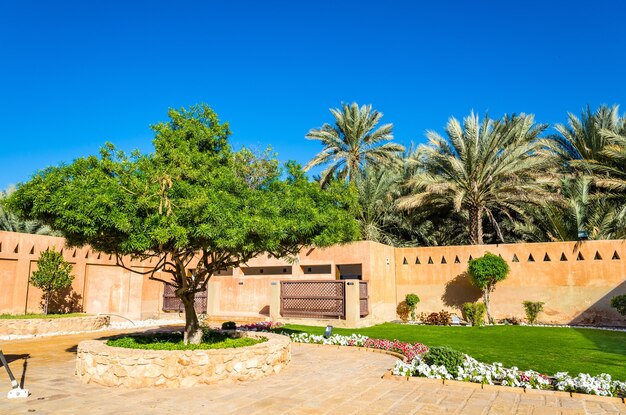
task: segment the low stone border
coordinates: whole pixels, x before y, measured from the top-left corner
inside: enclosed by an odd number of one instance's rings
[[[353,346],[334,345],[311,343],[305,343],[295,342],[292,344],[301,345],[314,347],[333,348],[350,350],[354,350],[364,352],[377,353],[390,355],[407,363],[407,358],[403,355],[395,352],[382,349],[377,349],[365,347]]]
[[[266,342],[244,347],[221,349],[195,350],[142,350],[107,346],[105,340],[92,340],[80,342],[77,350],[76,373],[82,382],[110,386],[135,388],[152,387],[170,388],[189,387],[201,384],[233,383],[257,379],[277,373],[284,369],[291,359],[291,342],[289,337],[271,333],[251,332],[242,332],[243,336],[254,338],[268,338]]]
[[[570,397],[578,399],[591,400],[596,400],[618,404],[626,404],[625,399],[618,397],[610,397],[579,393],[561,391],[549,390],[529,389],[525,388],[496,385],[483,384],[453,380],[439,379],[434,379],[422,377],[410,376],[398,376],[393,374],[391,370],[382,375],[382,379],[392,380],[402,382],[419,382],[427,384],[440,384],[454,386],[459,386],[477,389],[482,389],[490,391],[511,392],[509,393],[525,394],[548,395],[558,397]]]
[[[53,333],[81,332],[98,330],[110,324],[110,316],[93,316],[58,318],[51,319],[43,318],[17,319],[0,319],[0,336],[18,336],[41,335]]]

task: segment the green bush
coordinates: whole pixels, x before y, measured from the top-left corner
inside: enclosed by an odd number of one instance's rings
[[[401,301],[397,306],[397,307],[396,311],[401,320],[406,323],[409,319],[409,315],[411,311],[409,307],[405,301]]]
[[[543,311],[544,302],[540,302],[524,301],[523,304],[528,322],[530,324],[535,324],[538,314]]]
[[[445,366],[449,373],[456,377],[458,374],[458,367],[463,365],[464,361],[464,354],[451,348],[444,346],[437,347],[430,347],[428,352],[423,357],[425,363],[432,365]]]
[[[28,281],[35,287],[43,290],[43,296],[44,314],[48,314],[51,295],[59,291],[70,287],[74,278],[72,271],[73,266],[68,262],[64,260],[62,253],[56,251],[53,247],[42,251],[37,262],[37,270],[33,272]]]
[[[410,310],[411,320],[415,320],[416,316],[415,315],[415,309],[416,305],[420,302],[420,298],[415,294],[411,293],[405,296],[405,302],[409,308]]]
[[[611,301],[611,306],[615,308],[621,315],[626,316],[626,294],[624,294],[612,298]]]
[[[203,335],[201,344],[184,344],[182,333],[159,333],[147,335],[131,335],[113,339],[107,341],[108,346],[134,349],[157,350],[198,350],[213,349],[232,348],[248,346],[267,341],[267,339],[257,339],[246,337],[232,337],[225,333],[219,333],[214,331],[206,330]]]
[[[488,252],[482,257],[470,260],[468,267],[468,273],[472,283],[478,288],[483,291],[483,297],[486,308],[487,317],[490,324],[493,324],[493,319],[490,312],[490,295],[494,290],[497,283],[507,278],[510,271],[509,265],[503,258],[497,255]]]
[[[484,323],[484,317],[486,313],[486,308],[484,303],[479,303],[467,302],[463,304],[463,311],[466,319],[471,322],[473,326],[482,326]]]
[[[452,321],[451,314],[443,309],[440,313],[434,312],[428,315],[423,322],[428,325],[434,325],[447,326],[451,325]]]
[[[221,325],[222,330],[236,330],[237,325],[236,324],[236,323],[232,321],[230,321],[222,323],[222,327]]]

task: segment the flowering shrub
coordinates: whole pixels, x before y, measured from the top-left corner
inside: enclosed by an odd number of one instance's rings
[[[376,339],[368,338],[363,345],[363,347],[389,351],[401,354],[405,356],[410,361],[419,356],[429,351],[428,347],[419,343],[411,343],[394,340],[392,341],[384,339]]]
[[[429,378],[454,380],[485,384],[527,388],[532,389],[546,389],[590,394],[604,396],[617,396],[624,397],[626,393],[626,382],[614,381],[609,374],[602,374],[594,377],[588,374],[580,374],[575,377],[571,377],[565,372],[559,372],[552,379],[547,376],[531,370],[521,371],[516,367],[506,368],[500,363],[487,364],[479,362],[466,354],[462,365],[458,367],[458,376],[454,376],[442,365],[428,365],[420,355],[408,363],[398,360],[393,368],[392,373],[399,376],[416,376]]]
[[[266,332],[271,331],[282,327],[282,323],[268,322],[259,322],[257,323],[241,325],[237,326],[238,331],[239,330],[253,331]]]

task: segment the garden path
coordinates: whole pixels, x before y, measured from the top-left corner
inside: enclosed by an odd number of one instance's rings
[[[395,358],[385,354],[365,352],[354,349],[294,344],[292,361],[288,368],[278,375],[249,383],[233,385],[212,385],[178,390],[138,390],[84,385],[73,375],[76,345],[79,341],[114,334],[110,332],[90,333],[3,342],[1,347],[11,360],[10,366],[18,378],[23,373],[24,355],[28,355],[24,387],[30,389],[32,396],[22,400],[7,400],[3,392],[0,396],[0,414],[152,414],[208,413],[213,414],[360,414],[488,414],[626,414],[626,405],[589,398],[575,398],[556,396],[548,392],[531,394],[480,389],[471,385],[441,385],[428,380],[412,382],[390,380],[380,378],[394,364]],[[9,391],[9,384],[6,373],[0,368],[0,391]]]

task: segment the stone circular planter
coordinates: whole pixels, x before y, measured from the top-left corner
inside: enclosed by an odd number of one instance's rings
[[[254,338],[268,338],[266,342],[244,347],[221,349],[197,350],[143,350],[107,346],[106,341],[92,340],[80,342],[77,350],[76,373],[82,382],[110,386],[137,388],[151,387],[174,388],[189,387],[202,384],[233,383],[257,379],[279,373],[291,360],[291,342],[288,336],[270,333],[242,332],[243,336]]]
[[[16,319],[6,319],[0,320],[0,336],[15,335],[40,335],[54,333],[62,333],[92,331],[100,329],[109,325],[110,321],[110,316],[80,316],[82,317],[44,318]]]

